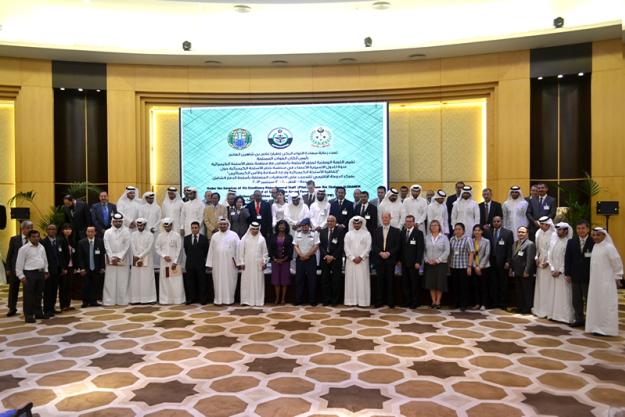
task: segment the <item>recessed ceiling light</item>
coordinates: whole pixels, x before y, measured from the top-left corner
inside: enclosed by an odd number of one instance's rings
[[[373,8],[377,10],[384,10],[388,9],[391,5],[391,3],[387,1],[375,1],[372,5]]]
[[[408,56],[409,59],[414,59],[426,57],[426,54],[420,53],[415,53]]]
[[[83,88],[79,88],[77,89],[79,92],[83,92],[84,91]]]
[[[342,58],[337,62],[344,64],[354,63],[358,61],[357,60],[353,58],[348,57],[346,58]]]
[[[64,87],[60,87],[61,92],[62,91],[65,91],[65,88]]]
[[[558,74],[557,77],[559,79],[563,78],[563,74]]]
[[[276,65],[287,65],[288,63],[288,61],[284,60],[275,60],[271,61],[271,64]]]
[[[543,78],[544,77],[540,76],[536,78],[539,80],[542,80]]]
[[[207,60],[203,63],[210,65],[221,65],[222,63],[221,61],[215,60]]]
[[[578,75],[578,76],[582,77],[580,76],[584,76],[584,73],[583,72],[579,72]]]
[[[100,89],[96,89],[96,93],[97,91],[98,93],[102,91]]]
[[[251,7],[247,5],[234,5],[233,7],[236,12],[241,13],[247,13],[251,12]]]

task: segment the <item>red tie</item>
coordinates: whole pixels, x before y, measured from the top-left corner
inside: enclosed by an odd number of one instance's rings
[[[259,215],[260,211],[260,203],[258,202],[256,202],[256,214]]]

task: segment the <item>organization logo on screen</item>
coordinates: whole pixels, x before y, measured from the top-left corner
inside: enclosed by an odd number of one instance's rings
[[[252,137],[251,133],[247,130],[243,128],[236,128],[231,131],[228,135],[228,142],[229,146],[237,150],[247,149],[252,143]]]
[[[312,147],[329,147],[331,143],[332,137],[332,131],[326,127],[321,126],[314,128],[311,132],[310,137]]]
[[[268,137],[268,143],[273,147],[277,149],[284,149],[291,145],[293,140],[293,136],[289,130],[284,128],[274,128],[269,132]]]

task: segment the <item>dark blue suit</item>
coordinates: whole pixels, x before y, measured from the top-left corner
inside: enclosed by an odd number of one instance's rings
[[[61,259],[63,249],[61,239],[54,237],[54,244],[49,237],[47,237],[41,240],[41,244],[45,248],[48,264],[49,277],[44,281],[44,294],[43,303],[44,313],[54,313],[58,290],[59,278],[62,264]]]
[[[354,213],[354,207],[352,202],[346,199],[344,199],[340,204],[338,200],[332,201],[330,205],[330,210],[329,214],[337,218],[337,224],[340,224],[347,228],[349,220],[353,217]]]
[[[103,203],[94,203],[91,208],[91,215],[92,223],[96,228],[98,236],[103,236],[105,230],[111,227],[111,220],[113,215],[117,212],[115,204],[109,203],[108,202],[106,206],[108,210],[108,213],[105,212]]]

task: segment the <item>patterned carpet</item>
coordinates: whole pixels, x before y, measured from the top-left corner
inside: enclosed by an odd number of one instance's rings
[[[167,417],[206,416],[346,416],[509,417],[538,415],[568,417],[611,416],[617,408],[625,408],[625,331],[617,338],[598,338],[556,323],[496,310],[488,312],[445,310],[370,309],[276,306],[262,308],[198,306],[139,306],[80,309],[34,325],[26,325],[20,317],[6,318],[6,287],[0,290],[0,409],[18,407],[31,400],[40,416],[122,417],[133,416]],[[625,298],[621,292],[620,315],[621,329],[625,330]]]

